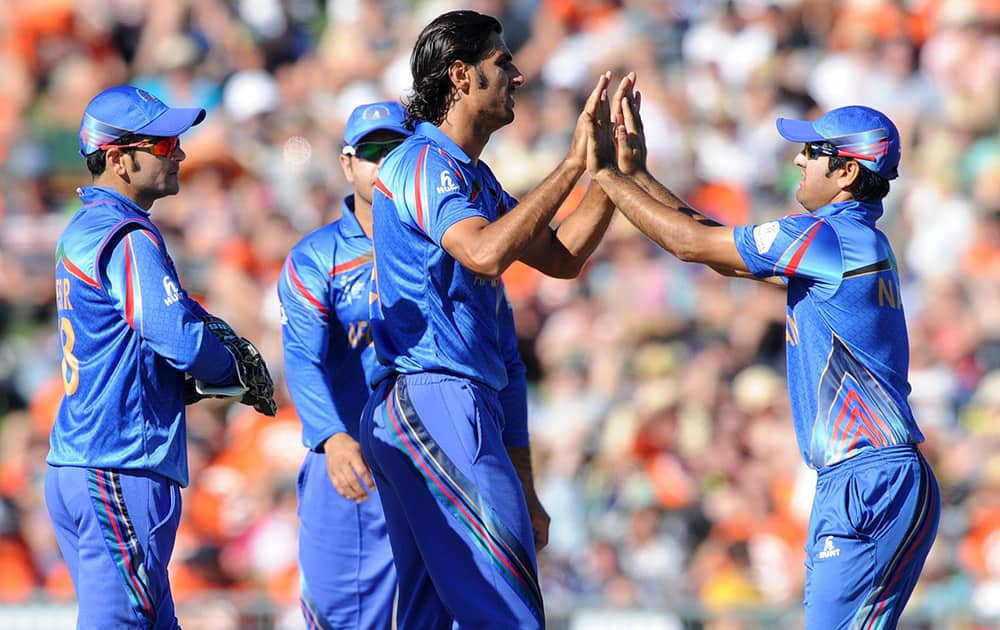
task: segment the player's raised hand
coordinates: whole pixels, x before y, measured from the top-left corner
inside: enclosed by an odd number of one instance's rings
[[[375,489],[375,484],[371,472],[362,456],[360,444],[344,431],[330,436],[324,443],[324,447],[328,473],[335,490],[345,498],[360,503],[369,498],[367,489]]]
[[[647,150],[640,113],[641,93],[634,90],[636,77],[635,73],[630,72],[621,81],[611,102],[613,123],[615,128],[617,163],[619,170],[626,175],[634,175],[646,169]]]
[[[567,157],[567,161],[581,170],[586,169],[587,159],[588,130],[601,99],[607,100],[607,87],[611,78],[611,73],[607,71],[600,75],[596,84],[586,102],[583,110],[578,118]]]
[[[605,82],[600,92],[591,95],[593,100],[588,99],[587,107],[580,118],[586,118],[587,145],[586,169],[592,177],[602,170],[608,168],[617,169],[616,156],[616,146],[614,136],[614,125],[612,124],[610,106]],[[606,72],[605,76],[610,80],[610,74]]]

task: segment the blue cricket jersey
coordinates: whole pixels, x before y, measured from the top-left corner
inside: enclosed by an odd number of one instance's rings
[[[225,384],[235,380],[235,359],[203,324],[204,309],[184,292],[159,230],[149,219],[149,213],[110,188],[88,187],[79,190],[83,203],[62,234],[56,250],[56,294],[65,393],[52,430],[47,461],[51,465],[153,471],[187,486],[188,478],[184,400],[185,372],[208,383]]]
[[[907,400],[910,390],[908,380],[909,346],[895,257],[887,238],[875,225],[883,210],[881,202],[852,201],[829,204],[810,214],[796,215],[758,225],[736,227],[734,237],[737,249],[750,270],[757,277],[780,276],[787,279],[786,341],[788,386],[797,439],[803,458],[812,468],[821,469],[868,450],[924,441]]]
[[[413,134],[382,161],[373,197],[373,233],[375,245],[375,299],[371,306],[372,332],[379,361],[399,373],[442,372],[476,381],[500,392],[506,418],[504,441],[507,446],[527,445],[524,367],[518,352],[513,315],[501,280],[480,277],[465,268],[440,245],[443,235],[454,223],[478,215],[491,223],[518,204],[503,188],[483,160],[473,162],[464,151],[432,123],[419,121]]]
[[[370,280],[373,268],[372,242],[364,232],[354,213],[354,195],[343,202],[341,218],[306,235],[290,252],[285,262],[278,284],[278,293],[282,311],[282,327],[284,358],[289,389],[297,412],[303,425],[303,444],[314,450],[333,434],[346,431],[355,439],[359,439],[359,418],[370,393],[370,385],[380,367],[372,347],[369,323]]]

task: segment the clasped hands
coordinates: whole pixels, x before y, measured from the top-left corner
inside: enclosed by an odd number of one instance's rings
[[[635,88],[636,75],[630,72],[621,79],[613,96],[609,98],[608,89],[611,79],[611,72],[604,72],[599,78],[578,119],[570,149],[570,157],[595,180],[602,172],[619,173],[626,176],[634,176],[645,171],[646,167],[647,150],[640,113],[641,95]]]

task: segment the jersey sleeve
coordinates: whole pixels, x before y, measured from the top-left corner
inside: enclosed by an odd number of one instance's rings
[[[843,257],[839,239],[836,232],[825,219],[807,215],[798,215],[757,225],[740,226],[734,229],[734,242],[748,269],[758,278],[773,276],[805,279],[823,284],[838,285],[843,277]]]
[[[235,360],[218,339],[207,330],[202,320],[203,309],[192,307],[193,302],[180,285],[172,264],[166,257],[154,236],[146,229],[135,229],[124,234],[113,247],[102,272],[108,293],[116,307],[134,331],[159,355],[165,359],[174,367],[208,383],[219,384],[232,383],[235,379]]]
[[[527,394],[526,369],[518,349],[518,341],[515,329],[513,312],[505,293],[500,314],[500,335],[508,379],[508,384],[499,394],[505,417],[505,423],[502,436],[504,445],[509,448],[529,445],[529,434],[527,424]]]
[[[288,387],[295,407],[303,426],[303,442],[309,449],[316,449],[333,434],[346,431],[346,427],[338,415],[326,369],[329,346],[329,329],[332,307],[328,291],[329,270],[297,247],[291,253],[285,263],[278,284],[278,296],[282,311],[282,329],[283,353]]]
[[[427,144],[415,149],[415,159],[411,157],[404,174],[404,203],[406,214],[404,221],[425,234],[439,246],[446,230],[456,222],[475,216],[480,216],[489,220],[482,208],[471,199],[472,187],[455,163],[434,146]]]

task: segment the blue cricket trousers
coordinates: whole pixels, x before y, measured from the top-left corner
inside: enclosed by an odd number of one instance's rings
[[[531,526],[521,484],[502,442],[503,415],[497,391],[468,380],[443,374],[423,373],[390,377],[378,383],[361,417],[361,442],[364,456],[376,475],[399,579],[398,621],[400,630],[499,629],[532,629],[545,627]]]
[[[377,493],[369,490],[369,498],[360,504],[339,495],[334,488],[327,471],[325,454],[311,451],[306,456],[298,476],[299,560],[302,591],[301,607],[309,629],[320,628],[327,630],[387,630],[392,627],[394,601],[396,592],[396,575],[382,508]]]
[[[177,483],[154,473],[71,467],[59,467],[48,465],[45,483],[46,502],[58,542],[75,587],[79,608],[77,628],[83,630],[137,629],[172,630],[178,628],[168,577],[167,568],[173,549],[181,512],[180,488]]]
[[[916,583],[936,535],[941,509],[940,491],[933,471],[914,445],[906,444],[864,453],[819,472],[815,497],[810,520],[807,546],[805,598],[806,626],[808,630],[856,629],[861,630],[885,630],[895,628]]]

